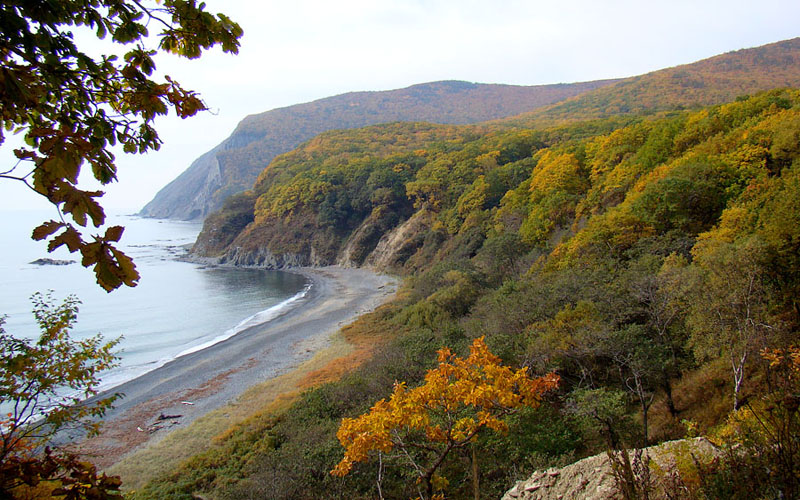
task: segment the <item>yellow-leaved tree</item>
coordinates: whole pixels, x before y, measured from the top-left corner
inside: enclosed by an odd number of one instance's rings
[[[408,460],[424,490],[419,492],[421,497],[434,498],[434,490],[443,490],[447,485],[447,480],[436,473],[449,453],[474,441],[477,435],[486,429],[504,433],[508,427],[504,418],[524,406],[535,407],[539,405],[543,394],[557,386],[559,379],[555,373],[532,379],[525,368],[515,369],[501,365],[501,359],[491,353],[482,338],[474,339],[468,358],[456,357],[447,347],[438,351],[438,367],[427,372],[423,386],[409,389],[404,381],[396,383],[391,398],[380,400],[366,413],[354,419],[344,418],[336,435],[345,449],[345,455],[330,474],[344,476],[350,472],[355,462],[367,462],[375,452],[386,453],[396,450]],[[477,480],[474,466],[472,479]]]

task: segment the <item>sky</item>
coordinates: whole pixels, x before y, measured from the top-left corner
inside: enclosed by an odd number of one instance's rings
[[[396,89],[419,83],[442,80],[531,85],[578,82],[632,76],[725,53],[800,36],[800,3],[796,0],[659,1],[651,0],[340,0],[205,0],[209,12],[223,12],[245,29],[240,54],[233,56],[214,50],[191,62],[164,53],[155,59],[159,70],[201,94],[211,111],[186,120],[171,116],[155,121],[164,144],[160,151],[141,155],[118,154],[119,181],[103,188],[107,193],[101,201],[111,212],[130,213],[138,211],[156,192],[190,166],[192,161],[224,140],[247,115],[352,91]],[[14,181],[0,181],[0,210],[47,207],[46,201]],[[0,165],[12,162],[13,137],[0,147]]]

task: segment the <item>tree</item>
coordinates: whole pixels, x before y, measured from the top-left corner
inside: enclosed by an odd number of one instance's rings
[[[374,451],[385,453],[398,449],[413,467],[419,482],[423,484],[427,498],[432,498],[434,489],[443,489],[448,482],[436,473],[451,451],[469,445],[479,433],[487,429],[502,432],[507,430],[507,425],[503,418],[524,406],[535,407],[539,405],[543,394],[557,386],[559,378],[553,374],[537,378],[529,378],[526,368],[516,370],[500,365],[500,359],[489,351],[482,336],[473,342],[468,358],[458,358],[446,347],[438,352],[439,366],[427,372],[423,386],[410,389],[403,383],[396,383],[391,397],[377,402],[369,412],[353,419],[343,418],[337,437],[345,450],[345,456],[331,473],[340,476],[348,475],[355,462],[366,462]]]
[[[768,347],[770,334],[776,330],[769,312],[769,299],[773,294],[765,277],[762,265],[764,250],[763,245],[756,236],[738,243],[721,243],[714,247],[712,240],[705,241],[706,246],[696,246],[695,259],[700,269],[702,279],[697,291],[698,300],[694,303],[688,319],[693,331],[691,341],[696,355],[703,360],[726,355],[729,361],[733,380],[733,409],[738,410],[742,404],[741,393],[747,375],[746,370],[751,357],[759,349]]]
[[[41,480],[66,479],[62,486],[68,498],[87,498],[79,493],[92,485],[104,488],[112,492],[119,488],[119,480],[102,476],[98,478],[94,467],[78,460],[75,455],[48,448],[41,450],[55,434],[66,429],[80,428],[92,433],[97,432],[98,424],[86,420],[100,418],[119,395],[114,395],[91,402],[81,401],[96,394],[99,383],[99,373],[115,365],[117,357],[112,351],[117,341],[105,342],[99,335],[80,341],[70,340],[69,333],[76,320],[79,302],[73,297],[68,297],[61,305],[54,305],[50,295],[35,294],[32,299],[34,304],[34,315],[41,330],[41,337],[35,342],[15,338],[4,331],[4,318],[0,317],[0,362],[4,368],[0,375],[0,407],[6,415],[0,421],[0,498],[16,498],[15,494],[20,488],[37,486]]]
[[[662,261],[659,271],[652,273],[634,268],[634,275],[629,286],[632,296],[638,303],[638,308],[646,316],[649,341],[662,350],[665,355],[656,368],[660,371],[659,384],[665,393],[667,407],[672,417],[676,417],[678,413],[673,399],[671,379],[679,375],[685,362],[684,346],[686,342],[686,332],[682,320],[689,308],[688,300],[692,286],[685,277],[688,262],[684,257],[672,254]],[[640,259],[646,267],[660,260],[657,256],[648,255]]]
[[[664,349],[649,337],[645,326],[633,324],[613,332],[606,341],[605,349],[607,354],[617,369],[620,381],[628,392],[635,398],[639,405],[642,415],[642,448],[646,447],[649,443],[648,416],[649,409],[655,397],[655,389],[661,366],[665,363],[667,357]]]
[[[88,164],[95,179],[104,185],[116,180],[116,165],[112,148],[119,143],[125,153],[141,153],[159,149],[161,142],[153,124],[155,118],[172,110],[183,119],[208,108],[195,92],[186,89],[166,75],[160,82],[154,76],[156,69],[150,26],[159,26],[158,50],[193,59],[215,45],[230,53],[237,53],[242,29],[223,14],[213,15],[205,11],[205,4],[190,0],[10,0],[0,4],[0,104],[3,129],[0,133],[0,145],[5,141],[7,131],[24,134],[25,145],[15,150],[16,164],[7,169],[0,168],[0,178],[20,181],[58,207],[59,219],[46,222],[34,229],[32,237],[37,240],[49,239],[48,251],[64,246],[71,252],[80,252],[84,267],[92,266],[99,285],[109,291],[122,285],[135,286],[139,276],[131,259],[113,245],[122,237],[123,227],[114,226],[88,240],[75,225],[85,228],[90,220],[96,229],[104,224],[106,214],[97,200],[104,193],[79,188],[79,176],[83,165]],[[127,45],[127,52],[120,58],[114,53],[95,57],[77,44],[75,35],[92,30],[100,40],[110,39],[105,48],[113,51]],[[64,214],[69,214],[73,222],[67,222]]]
[[[172,112],[184,119],[208,108],[198,96],[167,76],[156,77],[155,55],[160,51],[194,59],[216,44],[228,53],[237,53],[242,29],[223,14],[210,14],[194,0],[12,0],[0,3],[0,85],[1,145],[9,132],[23,135],[24,145],[13,151],[17,162],[0,168],[0,179],[19,181],[50,201],[56,208],[59,220],[50,220],[33,229],[34,240],[49,240],[48,251],[64,246],[81,254],[83,267],[93,267],[99,285],[109,292],[122,285],[135,286],[139,276],[131,259],[113,245],[121,239],[123,228],[116,225],[87,238],[82,232],[89,222],[97,229],[105,224],[105,213],[98,200],[103,192],[86,190],[80,182],[81,169],[87,165],[94,179],[105,185],[116,180],[115,146],[127,153],[142,153],[159,149],[161,142],[153,124],[156,117]],[[48,297],[34,296],[34,312],[43,334],[36,344],[7,335],[0,319],[0,352],[4,369],[0,378],[0,404],[9,410],[0,424],[0,498],[12,498],[21,488],[36,487],[43,480],[58,480],[60,487],[48,494],[70,498],[116,498],[120,479],[98,475],[95,467],[62,450],[46,447],[49,438],[59,431],[103,415],[115,397],[92,402],[81,401],[96,393],[99,372],[113,365],[112,342],[103,344],[99,336],[75,343],[67,336],[77,314],[77,300],[71,297],[58,307]],[[93,33],[98,40],[106,40],[102,55],[95,57],[80,36]],[[161,29],[156,38],[150,34],[151,25]],[[63,397],[61,390],[75,391],[75,396]]]

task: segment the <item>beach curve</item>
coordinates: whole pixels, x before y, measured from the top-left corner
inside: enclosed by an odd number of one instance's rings
[[[196,352],[191,352],[112,389],[124,395],[105,416],[103,430],[100,435],[85,441],[80,446],[81,451],[89,456],[102,468],[106,468],[146,445],[159,441],[173,430],[184,427],[206,414],[232,403],[249,388],[288,372],[326,346],[332,334],[361,315],[376,308],[395,293],[398,282],[396,278],[360,268],[331,266],[318,268],[295,268],[287,271],[303,274],[312,284],[302,303],[266,323],[253,326],[223,341]]]

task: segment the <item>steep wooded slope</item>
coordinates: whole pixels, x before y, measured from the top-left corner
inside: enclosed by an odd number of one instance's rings
[[[539,140],[544,145],[541,129],[550,126],[550,134],[558,134],[552,126],[559,123],[582,123],[572,134],[591,135],[621,126],[645,114],[690,108],[731,100],[749,93],[776,87],[800,86],[800,38],[755,48],[736,51],[692,64],[664,70],[625,80],[596,90],[554,106],[510,120],[504,120],[484,126],[482,134],[517,127],[538,129],[530,143],[524,142],[520,147],[529,149]],[[305,248],[301,257],[289,257],[287,261],[264,254],[260,259],[278,266],[290,263],[321,264],[334,262],[345,239],[368,214],[369,204],[364,202],[371,194],[364,191],[368,174],[356,184],[341,183],[349,174],[339,173],[339,177],[304,187],[307,197],[315,197],[311,204],[325,202],[321,207],[326,214],[345,211],[347,215],[336,228],[336,237],[318,235],[326,232],[313,223],[314,218],[305,218],[305,229],[296,234],[309,236],[288,244],[286,233],[273,240],[275,245],[259,240],[252,227],[247,237],[238,241],[236,249],[252,249],[254,245],[269,253],[294,254],[303,240]],[[325,164],[340,168],[353,158],[341,155],[351,142],[366,158],[381,153],[383,145],[394,144],[392,151],[411,155],[420,145],[419,138],[408,136],[400,125],[395,139],[391,130],[376,128],[324,136],[302,146],[263,170],[252,192],[232,201],[240,208],[244,205],[255,206],[255,196],[268,195],[259,202],[262,208],[259,234],[263,237],[264,218],[268,213],[277,222],[281,217],[276,210],[263,210],[267,203],[276,198],[275,189],[288,190],[286,184],[300,170],[310,167],[309,158],[319,165],[326,154]],[[196,249],[203,254],[218,254],[258,213],[257,208],[246,215],[238,209],[235,223],[214,217]],[[412,200],[414,194],[399,185],[412,179],[399,180],[393,173],[391,191],[396,199]],[[249,164],[241,155],[249,151],[252,164],[259,155],[255,150],[262,141],[236,151],[238,165]],[[328,244],[327,250],[316,249],[312,259],[310,238],[323,238]],[[378,225],[382,231],[394,226],[396,219],[384,219]],[[408,159],[411,164],[429,164],[430,156]],[[378,235],[371,230],[362,236],[371,241]],[[408,217],[410,208],[400,209],[400,219]],[[478,132],[464,129],[462,139]],[[357,265],[362,261],[348,257],[347,261]],[[212,157],[218,164],[224,152]],[[345,145],[330,148],[331,141]],[[241,128],[247,131],[249,126],[246,119]],[[548,143],[558,140],[557,135],[550,138]],[[602,123],[590,119],[606,119]],[[504,154],[520,155],[518,151]],[[353,191],[362,193],[354,198]],[[435,142],[435,148],[445,147]],[[347,168],[364,169],[356,165]],[[320,231],[311,235],[312,228]]]
[[[208,221],[199,245],[216,241],[223,260],[259,265],[331,262],[376,263],[407,275],[406,288],[396,302],[347,329],[347,335],[368,335],[380,344],[371,360],[338,360],[337,370],[352,367],[354,373],[303,394],[285,414],[265,415],[218,438],[207,451],[140,489],[136,498],[190,498],[188,492],[223,498],[408,498],[418,494],[412,465],[437,459],[428,448],[386,452],[341,478],[327,474],[343,456],[335,432],[343,417],[356,417],[387,396],[397,380],[415,388],[437,362],[436,350],[444,346],[463,353],[478,336],[510,366],[526,366],[536,374],[557,371],[562,383],[551,404],[515,414],[507,434],[483,434],[468,448],[440,463],[448,498],[472,498],[472,464],[479,464],[481,495],[494,499],[531,472],[601,452],[607,446],[640,446],[684,436],[686,422],[694,431],[708,432],[744,400],[775,415],[785,405],[793,429],[800,429],[796,403],[800,378],[790,372],[786,394],[771,389],[764,374],[781,377],[761,353],[795,344],[800,334],[800,90],[778,89],[704,109],[580,122],[543,130],[420,124],[395,124],[326,133],[275,160],[253,188]],[[800,477],[796,465],[771,474],[777,461],[755,451],[745,464],[734,462],[703,472],[714,479],[696,488],[725,485],[758,499]],[[766,440],[762,450],[780,449],[775,442]],[[232,243],[214,239],[228,233]],[[706,489],[702,498],[719,498]],[[245,230],[225,232],[240,223]]]
[[[432,82],[397,90],[378,92],[354,92],[248,116],[239,125],[230,137],[194,161],[186,171],[165,187],[141,210],[141,215],[152,217],[186,219],[203,218],[209,213],[219,208],[227,197],[250,188],[258,175],[275,156],[288,151],[321,132],[334,129],[346,129],[396,121],[423,121],[446,124],[467,124],[514,115],[562,100],[613,82],[608,81],[537,86],[523,86],[479,84],[457,81]]]

